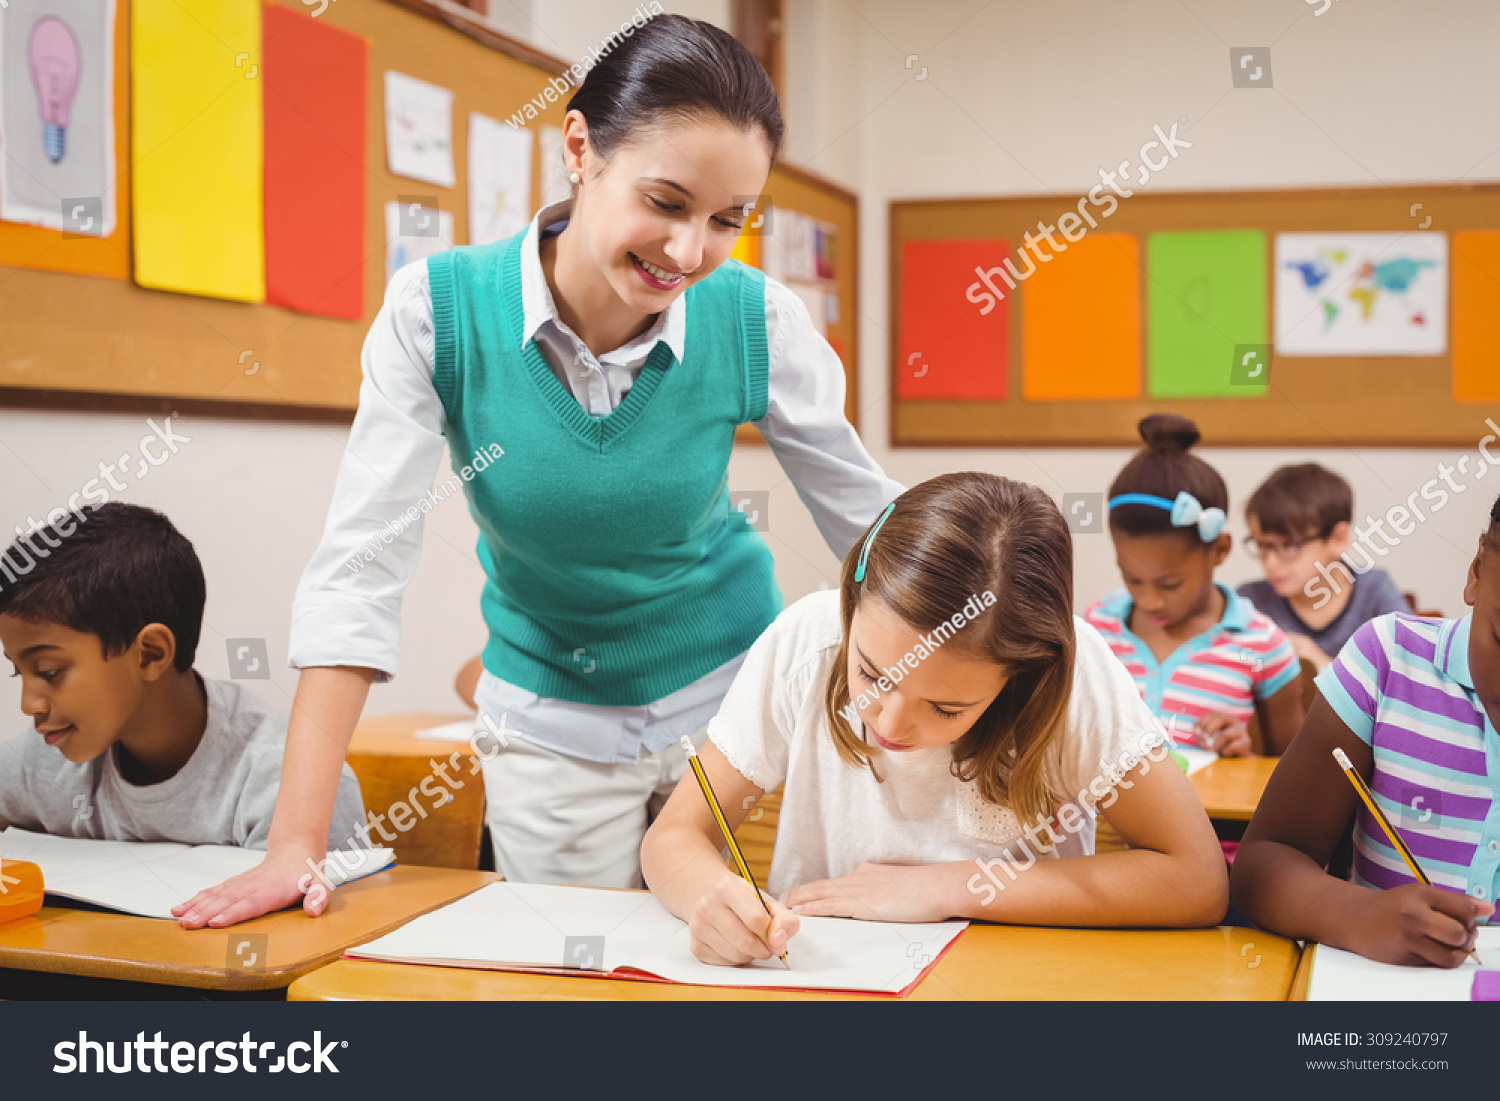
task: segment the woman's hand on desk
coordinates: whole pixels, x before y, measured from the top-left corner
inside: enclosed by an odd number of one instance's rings
[[[770,917],[756,896],[756,890],[742,878],[726,870],[726,874],[698,899],[689,920],[690,944],[694,956],[703,962],[716,965],[734,966],[775,957],[788,950],[788,942],[799,930],[800,920],[777,900],[761,892],[771,912]]]
[[[308,861],[314,866],[322,866],[313,855],[283,850],[269,853],[259,866],[204,891],[171,910],[184,928],[193,929],[205,927],[220,928],[282,909],[300,900],[307,915],[315,918],[327,908],[329,891],[310,871]]]

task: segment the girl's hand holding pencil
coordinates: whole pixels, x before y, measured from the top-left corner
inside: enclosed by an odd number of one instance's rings
[[[1478,918],[1494,914],[1494,906],[1463,894],[1413,882],[1381,891],[1370,891],[1368,903],[1359,910],[1344,947],[1370,959],[1393,964],[1428,965],[1451,968],[1462,964],[1476,946]]]
[[[690,945],[694,956],[704,963],[733,966],[777,957],[786,952],[788,942],[798,931],[800,924],[798,917],[770,895],[760,891],[760,900],[750,883],[726,869],[726,875],[699,899],[689,921]]]

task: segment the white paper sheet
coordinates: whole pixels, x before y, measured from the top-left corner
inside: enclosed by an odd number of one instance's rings
[[[421,740],[467,742],[479,731],[486,729],[477,718],[461,720],[435,727],[420,729],[414,732],[414,738]]]
[[[436,211],[418,204],[391,201],[385,204],[385,220],[387,239],[387,282],[401,267],[451,247],[456,243],[453,214],[447,211]],[[431,234],[425,232],[435,227],[438,232]]]
[[[648,893],[504,882],[490,885],[443,908],[416,919],[390,934],[348,951],[353,957],[480,967],[563,968],[608,972],[619,968],[638,970],[676,982],[718,986],[899,992],[918,979],[968,923],[900,924],[813,917],[802,917],[801,930],[788,944],[789,971],[776,959],[734,969],[703,964],[691,955],[687,925],[670,914]]]
[[[1171,746],[1171,750],[1184,758],[1187,763],[1186,771],[1189,775],[1206,767],[1219,759],[1219,755],[1212,751],[1201,747],[1174,742]]]
[[[113,88],[115,0],[10,0],[0,13],[0,194],[0,220],[64,229],[63,200],[81,210],[69,224],[69,231],[107,236],[115,230],[117,206]]]
[[[1482,968],[1469,959],[1456,968],[1412,967],[1375,962],[1350,952],[1322,945],[1308,946],[1314,954],[1308,993],[1308,1001],[1408,1001],[1469,1000],[1475,975]],[[1500,926],[1481,926],[1478,931],[1476,950],[1485,963],[1484,970],[1496,969],[1500,962]]]
[[[259,865],[265,856],[264,850],[157,842],[128,842],[54,837],[11,827],[0,833],[0,856],[39,865],[47,893],[137,915],[172,920],[171,908],[202,891]],[[375,873],[395,863],[394,853],[387,847],[331,854],[324,873],[335,886]]]
[[[386,140],[389,171],[393,173],[445,187],[454,187],[456,183],[452,151],[452,91],[395,71],[384,72]]]
[[[527,128],[516,128],[479,113],[470,113],[468,139],[469,244],[479,245],[505,239],[526,228],[530,218],[533,132]]]

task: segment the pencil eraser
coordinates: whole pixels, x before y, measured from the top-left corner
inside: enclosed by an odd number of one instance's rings
[[[1480,970],[1475,973],[1471,991],[1471,1001],[1500,1001],[1500,970]]]
[[[44,887],[41,869],[35,863],[18,861],[0,860],[0,924],[34,914],[41,908],[44,898]]]

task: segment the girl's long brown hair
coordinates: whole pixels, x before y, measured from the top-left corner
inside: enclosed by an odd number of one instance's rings
[[[873,767],[874,748],[857,736],[843,714],[851,698],[847,677],[849,637],[854,613],[861,600],[876,598],[911,627],[925,634],[953,616],[974,595],[992,591],[997,601],[945,643],[967,657],[993,661],[1009,672],[1008,683],[971,728],[952,745],[954,776],[976,784],[985,801],[1010,808],[1023,822],[1050,819],[1056,795],[1048,783],[1047,766],[1066,720],[1074,669],[1072,537],[1052,497],[1034,486],[982,472],[942,474],[905,492],[870,544],[864,580],[853,580],[865,537],[845,557],[841,578],[842,641],[826,687],[825,712],[840,757],[851,767]]]

